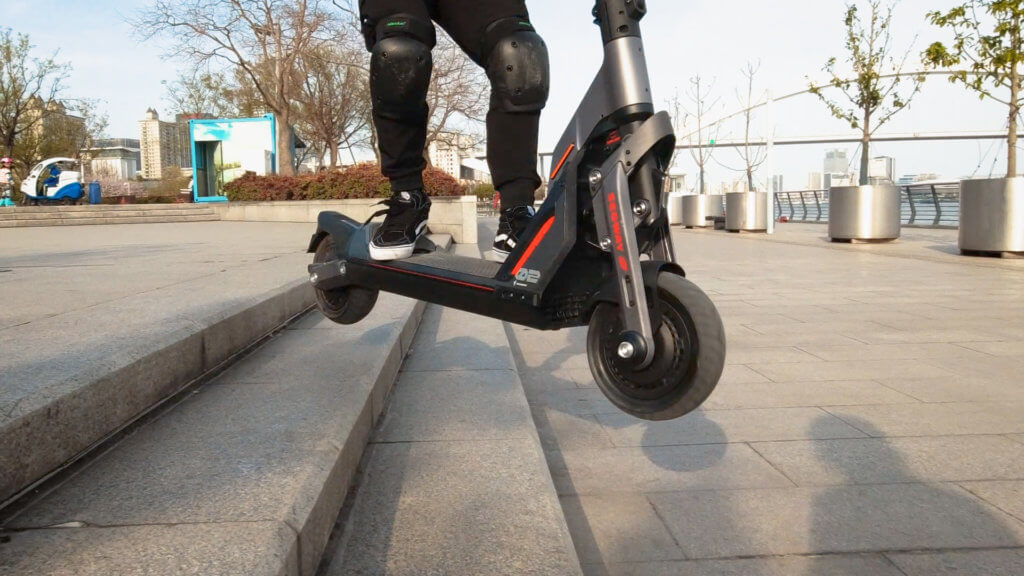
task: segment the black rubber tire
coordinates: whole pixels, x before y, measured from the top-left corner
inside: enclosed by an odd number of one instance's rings
[[[611,402],[626,413],[645,420],[660,421],[678,418],[698,408],[710,395],[719,381],[725,364],[726,352],[725,330],[717,310],[707,295],[691,282],[676,274],[664,273],[657,279],[662,315],[661,327],[655,334],[655,359],[649,368],[638,371],[626,361],[619,359],[616,353],[622,328],[617,305],[600,304],[592,316],[588,332],[587,350],[591,370],[598,386]]]
[[[318,308],[327,318],[336,323],[344,325],[354,324],[362,320],[373,310],[379,295],[377,290],[351,286],[345,288],[327,291],[315,289],[315,295]],[[333,238],[329,235],[320,242],[314,255],[314,263],[326,262],[336,258]]]

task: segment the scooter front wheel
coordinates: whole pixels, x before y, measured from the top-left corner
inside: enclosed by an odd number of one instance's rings
[[[354,324],[362,320],[371,312],[377,301],[379,292],[375,290],[353,286],[330,290],[314,289],[318,308],[328,319],[339,324],[347,325]],[[336,258],[334,239],[330,236],[326,236],[319,244],[314,255],[314,263],[324,263]]]
[[[661,313],[661,325],[654,335],[655,354],[652,364],[639,370],[631,362],[617,356],[622,326],[618,306],[603,303],[595,310],[589,325],[587,348],[591,370],[598,386],[614,405],[637,418],[654,421],[667,420],[683,416],[699,407],[709,396],[716,386],[724,368],[726,349],[725,331],[716,308],[704,292],[683,277],[669,273],[659,275],[658,284]]]

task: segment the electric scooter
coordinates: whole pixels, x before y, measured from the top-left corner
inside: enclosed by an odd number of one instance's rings
[[[597,0],[592,13],[601,29],[605,58],[601,69],[557,147],[548,194],[521,241],[503,264],[441,252],[426,238],[420,240],[412,257],[397,261],[373,261],[368,247],[377,223],[365,225],[336,212],[321,212],[309,249],[315,259],[308,269],[319,309],[329,320],[352,325],[370,313],[381,290],[542,330],[588,326],[587,349],[590,367],[599,389],[621,410],[645,420],[667,420],[690,413],[708,398],[722,374],[726,351],[725,331],[715,306],[675,262],[662,183],[676,142],[668,113],[655,113],[639,23],[647,12],[645,0]]]

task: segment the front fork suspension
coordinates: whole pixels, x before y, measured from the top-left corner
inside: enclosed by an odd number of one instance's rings
[[[595,222],[601,248],[612,255],[619,290],[621,315],[624,331],[620,336],[618,354],[621,359],[634,362],[640,370],[652,364],[655,352],[652,322],[642,272],[628,177],[625,168],[620,161],[607,177],[599,170],[594,170],[590,175],[589,182],[595,214]],[[671,245],[666,234],[666,242],[658,243],[671,249]]]

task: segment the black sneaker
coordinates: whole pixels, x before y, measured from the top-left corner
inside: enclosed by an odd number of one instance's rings
[[[496,235],[492,249],[492,256],[494,260],[503,262],[514,249],[526,230],[535,214],[534,208],[528,205],[502,210]]]
[[[379,203],[389,207],[376,213],[369,220],[385,214],[385,220],[374,234],[369,246],[370,255],[373,260],[393,260],[407,258],[413,255],[416,242],[425,232],[431,203],[428,197],[420,190],[395,192],[391,199]]]

